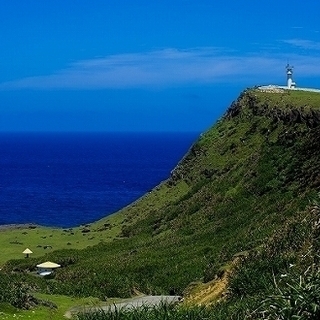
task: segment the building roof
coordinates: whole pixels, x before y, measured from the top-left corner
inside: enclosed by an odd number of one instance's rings
[[[25,254],[29,254],[34,253],[28,248],[27,248],[21,253]]]
[[[45,268],[52,269],[60,267],[60,265],[53,262],[48,261],[37,265],[38,268]]]

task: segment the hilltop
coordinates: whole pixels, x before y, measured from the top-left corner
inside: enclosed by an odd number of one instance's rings
[[[137,292],[148,294],[176,294],[183,295],[187,304],[204,303],[208,305],[223,301],[218,305],[223,311],[220,319],[229,319],[232,312],[253,312],[261,298],[277,293],[277,285],[283,283],[282,275],[292,274],[293,279],[318,261],[319,207],[317,203],[320,184],[320,94],[295,90],[268,92],[257,89],[248,89],[241,93],[218,122],[200,137],[172,172],[169,178],[139,200],[115,214],[91,225],[83,235],[83,240],[93,236],[100,242],[81,250],[65,249],[51,252],[45,257],[62,265],[53,279],[40,279],[29,275],[41,258],[8,261],[1,272],[9,274],[13,271],[18,280],[37,286],[37,291],[53,294],[84,297],[93,296],[103,300],[107,297],[127,297]]]

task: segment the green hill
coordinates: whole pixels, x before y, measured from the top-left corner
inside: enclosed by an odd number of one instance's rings
[[[317,203],[320,184],[320,94],[300,91],[263,92],[258,89],[250,89],[243,92],[214,126],[202,135],[172,172],[168,179],[136,202],[112,216],[92,224],[83,235],[84,242],[90,237],[100,238],[99,243],[82,250],[65,250],[54,251],[45,257],[62,265],[53,279],[40,279],[29,275],[41,258],[8,261],[2,270],[16,279],[30,284],[40,292],[76,296],[93,296],[103,299],[110,297],[127,297],[138,291],[147,294],[183,294],[189,303],[201,301],[196,296],[205,296],[204,288],[210,294],[207,284],[216,284],[223,280],[223,288],[204,302],[211,303],[223,297],[225,302],[219,306],[228,320],[227,312],[253,312],[262,298],[276,293],[277,285],[281,286],[283,274],[300,275],[310,266],[317,262],[317,254],[319,235],[316,223],[320,217]]]

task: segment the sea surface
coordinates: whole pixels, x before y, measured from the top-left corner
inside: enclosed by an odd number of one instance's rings
[[[61,227],[71,227],[92,222],[119,210],[137,199],[170,176],[170,172],[178,163],[198,137],[199,133],[0,133],[0,225],[7,224],[36,223],[44,226]]]

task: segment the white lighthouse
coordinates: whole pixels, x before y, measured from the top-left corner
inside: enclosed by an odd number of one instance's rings
[[[267,92],[283,92],[283,90],[296,90],[312,92],[316,92],[320,94],[320,89],[310,88],[297,87],[296,82],[294,82],[293,77],[293,66],[289,65],[289,63],[288,63],[285,68],[286,68],[287,81],[287,85],[283,86],[275,85],[267,85],[258,87],[260,91]]]
[[[287,85],[289,89],[294,88],[296,87],[296,83],[293,80],[293,66],[290,66],[288,63],[286,67],[287,79]]]

